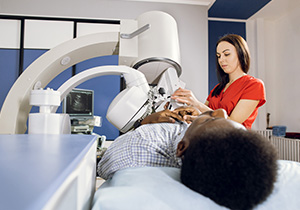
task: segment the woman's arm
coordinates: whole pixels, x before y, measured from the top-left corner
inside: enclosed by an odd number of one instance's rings
[[[248,118],[253,112],[257,106],[259,102],[259,100],[255,100],[241,99],[237,104],[230,115],[229,118],[230,119],[237,122],[242,123],[246,120],[248,119]]]
[[[177,101],[178,102],[185,104],[189,106],[193,106],[195,107],[202,112],[208,111],[211,110],[208,106],[208,101],[207,101],[204,103],[201,102],[197,100],[197,99],[194,95],[192,91],[185,89],[180,88],[176,90],[171,97],[171,99],[173,99]]]

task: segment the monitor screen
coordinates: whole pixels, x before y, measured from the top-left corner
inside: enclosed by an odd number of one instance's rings
[[[93,118],[93,114],[94,106],[93,108],[94,100],[94,92],[93,90],[81,89],[73,89],[73,90],[69,92],[69,93],[64,100],[63,110],[65,114],[66,113],[69,114],[71,119],[78,119]]]

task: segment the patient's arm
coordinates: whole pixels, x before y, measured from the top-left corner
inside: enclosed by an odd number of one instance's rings
[[[176,109],[172,111],[171,111],[168,109],[166,109],[162,111],[154,113],[146,117],[141,123],[143,126],[143,124],[160,123],[174,123],[179,120],[180,121],[185,121],[188,123],[192,122],[194,118],[196,118],[200,113],[200,111],[193,107],[180,107]]]
[[[171,111],[167,109],[164,110],[159,112],[157,112],[152,114],[148,116],[143,120],[142,120],[141,124],[144,125],[142,124],[160,123],[174,123],[177,121],[174,119],[177,119],[181,121],[183,120],[182,116],[181,116],[177,113],[173,111]]]

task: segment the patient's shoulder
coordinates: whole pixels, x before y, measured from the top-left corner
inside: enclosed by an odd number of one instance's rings
[[[134,134],[132,135],[139,135],[139,137],[148,139],[159,138],[166,138],[171,139],[173,138],[187,128],[188,125],[186,124],[172,123],[156,123],[152,124],[146,124],[141,126],[134,131],[133,132]]]

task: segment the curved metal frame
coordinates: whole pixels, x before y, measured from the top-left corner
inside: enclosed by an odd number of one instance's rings
[[[44,88],[53,79],[59,74],[71,66],[88,59],[101,56],[112,55],[119,41],[119,32],[109,32],[105,33],[101,33],[83,36],[66,42],[51,49],[36,60],[24,71],[11,88],[3,104],[0,115],[0,134],[23,134],[27,129],[26,123],[31,107],[29,103],[30,92],[37,82],[41,81],[41,87]]]

